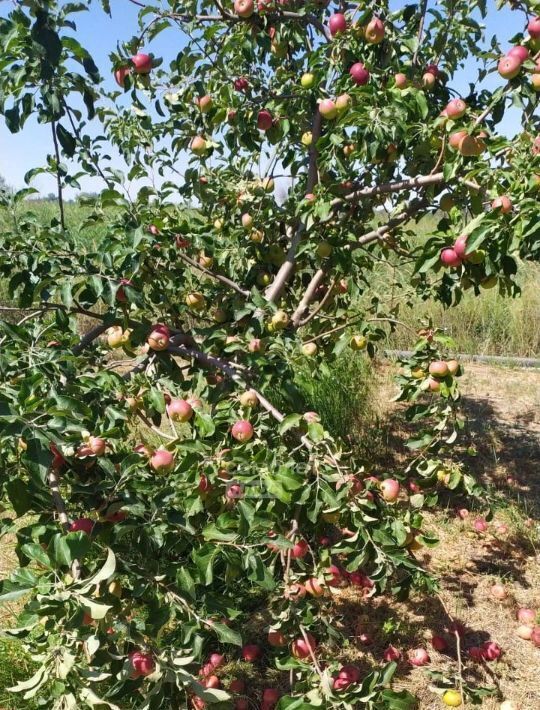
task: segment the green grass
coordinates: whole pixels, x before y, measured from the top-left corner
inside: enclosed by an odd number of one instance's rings
[[[32,662],[31,658],[22,647],[19,641],[6,638],[0,637],[0,706],[1,710],[31,710],[36,707],[35,703],[30,700],[24,700],[21,695],[6,691],[10,687],[21,681],[28,679],[36,671],[36,665]]]

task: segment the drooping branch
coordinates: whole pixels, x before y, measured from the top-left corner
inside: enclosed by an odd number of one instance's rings
[[[232,290],[246,298],[250,297],[250,291],[243,289],[236,283],[230,279],[222,275],[208,269],[197,262],[186,254],[179,251],[178,255],[181,260],[202,272],[212,278],[222,283],[232,289]]]

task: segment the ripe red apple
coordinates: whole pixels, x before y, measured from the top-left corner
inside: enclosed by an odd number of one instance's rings
[[[358,630],[360,631],[357,634],[357,638],[358,642],[365,646],[368,646],[372,645],[373,641],[373,637],[371,633],[367,631]]]
[[[435,378],[430,376],[427,381],[429,391],[435,392],[440,390],[440,381]]]
[[[275,630],[270,630],[268,634],[268,642],[270,646],[277,647],[283,647],[287,645],[287,640],[285,636],[281,631]]]
[[[78,448],[76,453],[77,457],[101,456],[105,453],[106,447],[106,441],[100,437],[91,436]]]
[[[456,240],[452,248],[457,255],[460,260],[463,260],[467,258],[466,252],[467,246],[467,241],[468,235],[460,235]]]
[[[257,128],[262,131],[267,131],[272,128],[273,124],[273,119],[271,113],[267,109],[263,109],[258,112],[257,119]]]
[[[306,633],[306,639],[301,637],[293,641],[291,645],[291,654],[298,659],[306,659],[314,652],[317,646],[317,642],[313,636],[309,633]]]
[[[151,71],[152,67],[152,58],[150,55],[143,53],[138,53],[130,58],[134,68],[135,74],[147,74]]]
[[[537,614],[534,609],[528,608],[520,608],[517,613],[517,619],[523,624],[535,624]]]
[[[370,74],[362,62],[357,62],[350,67],[349,73],[352,79],[355,84],[360,86],[365,85],[369,82]]]
[[[69,532],[77,532],[81,531],[88,535],[91,535],[95,522],[88,518],[80,518],[71,522],[68,528]]]
[[[509,214],[512,210],[512,202],[510,198],[506,195],[502,195],[494,199],[491,206],[493,210],[499,210],[503,214]]]
[[[332,687],[334,691],[338,692],[347,689],[351,685],[351,681],[346,678],[337,677],[333,679]]]
[[[468,654],[471,659],[477,662],[480,662],[484,660],[484,652],[482,648],[480,647],[474,646],[476,647],[472,647],[468,650]]]
[[[336,565],[332,564],[324,572],[331,577],[326,582],[327,585],[333,587],[342,587],[347,585],[347,578],[345,573]]]
[[[394,502],[398,498],[400,490],[400,486],[399,482],[394,479],[386,479],[381,482],[380,486],[381,494],[384,500],[388,502]]]
[[[253,0],[235,0],[234,5],[234,10],[236,14],[240,17],[245,18],[250,18],[254,11],[254,4]]]
[[[244,493],[242,485],[238,483],[233,483],[229,485],[228,484],[225,494],[226,499],[230,502],[234,502],[242,498],[243,498]]]
[[[450,135],[449,142],[449,146],[457,150],[463,138],[468,135],[466,131],[462,130],[454,133]]]
[[[426,73],[430,73],[434,76],[437,77],[440,75],[440,71],[437,65],[433,63],[427,65],[425,71]]]
[[[528,21],[527,29],[531,38],[536,39],[540,38],[540,17],[536,17],[532,18]]]
[[[332,120],[336,118],[337,114],[337,109],[336,105],[334,101],[330,99],[325,99],[320,102],[319,107],[319,111],[322,116],[327,120]]]
[[[509,80],[515,78],[519,74],[522,64],[520,57],[515,55],[507,55],[499,60],[497,69],[502,78]]]
[[[114,73],[114,77],[116,82],[121,88],[125,88],[126,79],[129,75],[131,70],[128,66],[117,68]]]
[[[295,559],[300,559],[306,556],[309,550],[308,543],[303,539],[297,541],[291,549],[291,557]]]
[[[361,679],[361,673],[360,669],[356,666],[347,664],[347,665],[342,666],[338,673],[338,678],[345,679],[352,683],[358,683]]]
[[[464,520],[469,516],[469,512],[468,509],[464,508],[461,508],[457,510],[457,516],[463,520]]]
[[[253,663],[262,657],[262,650],[258,645],[254,644],[247,644],[242,647],[241,654],[244,661],[248,662]]]
[[[254,434],[254,430],[252,425],[249,421],[245,420],[239,420],[232,425],[231,433],[233,438],[240,442],[247,442],[252,438]]]
[[[419,667],[424,666],[430,663],[430,659],[429,655],[425,649],[421,648],[417,648],[412,650],[408,652],[408,659],[411,665]]]
[[[444,266],[451,267],[457,267],[461,265],[461,260],[454,248],[443,248],[440,253],[440,258],[441,262]]]
[[[154,325],[150,334],[147,339],[148,344],[150,348],[156,351],[161,351],[166,349],[169,343],[171,333],[168,327],[162,324]]]
[[[134,651],[128,655],[128,658],[133,670],[131,677],[136,678],[142,676],[147,676],[154,672],[155,668],[155,663],[152,654],[139,651]]]
[[[150,462],[150,466],[156,471],[160,473],[166,473],[173,469],[175,463],[173,454],[165,449],[159,448],[151,455]]]
[[[315,577],[311,577],[306,581],[304,585],[306,592],[315,597],[321,597],[324,593],[324,588],[320,581]]]
[[[248,349],[250,353],[264,352],[264,344],[262,340],[258,338],[254,338],[249,342],[248,347]]]
[[[399,661],[402,657],[401,651],[395,647],[390,645],[383,651],[383,658],[385,662]]]
[[[347,29],[347,21],[345,15],[342,13],[335,13],[330,17],[328,25],[331,35],[335,36],[346,31]]]
[[[517,57],[521,63],[527,60],[529,56],[529,50],[525,46],[521,45],[516,45],[509,50],[506,55],[508,57]]]
[[[381,42],[384,38],[385,32],[385,28],[384,24],[380,18],[374,17],[367,25],[365,29],[364,35],[367,42],[371,44],[377,44]]]
[[[482,644],[481,650],[482,649],[484,660],[490,661],[497,660],[502,654],[502,650],[500,646],[495,642],[491,641],[487,641]]]
[[[473,527],[476,532],[486,532],[488,528],[488,525],[486,521],[483,517],[477,517],[473,522]]]
[[[242,679],[232,679],[229,685],[229,688],[230,692],[235,693],[243,693],[245,690],[245,681]]]
[[[523,640],[531,640],[533,632],[533,628],[528,625],[523,624],[518,626],[516,630],[516,634]]]
[[[248,80],[244,77],[237,77],[239,78],[235,79],[233,83],[235,90],[244,92],[245,91],[249,88],[249,84]]]
[[[271,710],[278,702],[281,695],[280,691],[276,688],[267,688],[263,690],[262,701],[263,705],[262,710]]]
[[[396,88],[400,89],[404,89],[406,88],[408,84],[408,80],[406,75],[405,74],[400,72],[400,73],[395,74],[394,79],[394,84]]]
[[[433,648],[439,652],[443,652],[447,650],[448,646],[447,642],[446,642],[445,638],[439,635],[434,635],[431,641]]]
[[[220,679],[215,675],[209,675],[203,682],[204,687],[209,688],[220,688],[221,684]]]
[[[446,377],[449,373],[448,365],[445,361],[440,360],[434,361],[430,363],[429,368],[429,373],[436,377]]]
[[[190,404],[186,400],[180,399],[172,399],[166,406],[166,410],[168,415],[173,421],[186,422],[192,418],[193,414],[193,410]]]
[[[445,109],[446,115],[451,119],[457,119],[463,116],[467,109],[467,105],[461,98],[457,98],[451,100],[447,105]]]
[[[532,643],[537,647],[540,647],[540,626],[535,626],[532,631],[531,638]]]
[[[491,594],[494,598],[498,600],[504,600],[507,596],[507,591],[504,585],[500,583],[495,583],[491,588]]]

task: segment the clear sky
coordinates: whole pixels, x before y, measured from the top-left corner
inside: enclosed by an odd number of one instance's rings
[[[137,7],[128,0],[111,0],[112,18],[108,17],[102,10],[99,2],[95,2],[90,11],[77,16],[77,38],[92,54],[96,63],[112,89],[115,85],[110,70],[109,53],[116,49],[117,42],[127,40],[137,32]],[[47,153],[51,151],[50,126],[41,126],[33,119],[28,121],[23,131],[17,134],[11,134],[0,118],[0,173],[10,185],[19,188],[24,186],[24,175],[30,169],[44,163]],[[512,36],[523,30],[523,14],[504,9],[500,11],[495,10],[495,2],[489,1],[491,11],[486,21],[488,36],[495,34],[499,36],[504,48]],[[175,29],[158,35],[155,47],[148,47],[149,51],[163,57],[166,63],[174,57],[186,41],[185,37]],[[48,176],[39,176],[31,183],[43,194],[55,191],[54,179]],[[462,72],[463,84],[452,82],[455,89],[467,93],[467,84],[477,76],[473,65]],[[504,131],[511,135],[519,128],[510,114],[505,120]],[[503,80],[496,74],[488,80],[488,86],[498,85]],[[87,190],[98,189],[99,185],[88,181],[82,187]],[[5,3],[0,9],[0,15],[8,11],[10,3]],[[401,7],[403,3],[395,0],[390,3],[392,8]],[[67,190],[67,196],[73,196],[73,191]],[[430,5],[437,5],[431,0]]]

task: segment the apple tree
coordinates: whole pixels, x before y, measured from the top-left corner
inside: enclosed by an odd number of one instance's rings
[[[339,662],[343,639],[332,597],[350,585],[366,603],[381,593],[404,599],[412,589],[432,593],[436,584],[423,570],[416,551],[437,542],[423,531],[423,508],[436,506],[441,486],[475,496],[480,488],[463,466],[449,464],[451,446],[462,426],[457,406],[459,365],[444,334],[431,326],[420,329],[414,355],[400,364],[399,396],[417,430],[409,442],[411,460],[399,470],[375,472],[325,426],[325,412],[306,412],[297,370],[308,367],[314,380],[331,371],[336,358],[375,356],[389,329],[401,327],[399,312],[374,286],[374,269],[384,268],[403,304],[418,297],[456,306],[465,290],[497,288],[502,296],[517,296],[519,265],[540,255],[538,200],[540,161],[536,89],[540,88],[540,2],[473,1],[329,3],[322,0],[163,0],[159,3],[133,1],[139,18],[109,55],[93,56],[79,42],[78,27],[118,8],[107,1],[23,0],[0,18],[0,109],[6,125],[15,134],[37,119],[51,137],[49,158],[27,175],[28,188],[0,195],[7,214],[0,233],[0,271],[5,298],[0,325],[0,425],[2,534],[14,536],[19,567],[0,586],[0,600],[22,603],[15,634],[40,661],[37,672],[13,689],[49,708],[312,707],[414,707],[410,693],[390,689],[398,655],[389,654],[368,675]],[[51,175],[57,187],[57,215],[47,224],[31,208],[32,180],[39,174]],[[65,190],[79,189],[84,177],[98,192],[81,225],[67,220]],[[482,19],[504,11],[518,14],[523,31],[513,37],[488,37]],[[161,41],[177,36],[178,52],[168,64],[162,58]],[[510,109],[516,136],[499,130]],[[427,237],[416,234],[420,221],[430,225]],[[409,662],[421,666],[426,658],[415,651]],[[99,240],[85,236],[98,225]]]

